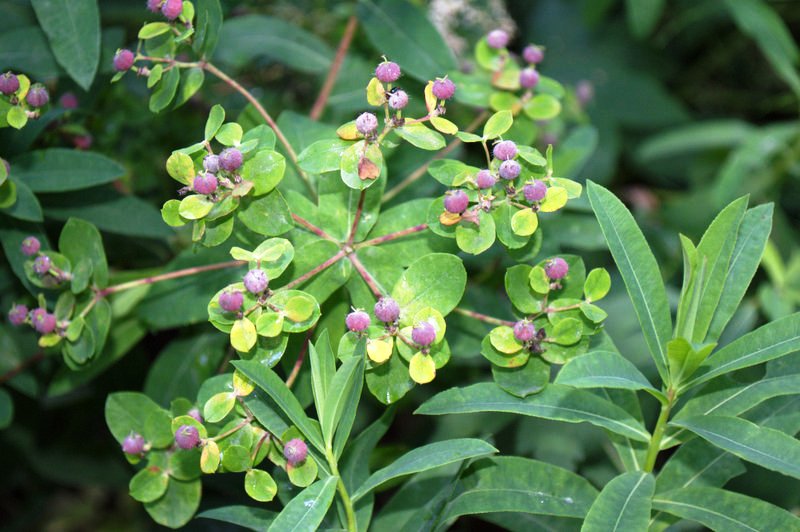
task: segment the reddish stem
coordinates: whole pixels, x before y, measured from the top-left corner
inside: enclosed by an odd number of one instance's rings
[[[469,310],[458,307],[456,307],[453,311],[471,318],[487,323],[495,325],[502,325],[512,327],[515,325],[515,322],[492,317],[484,314]]]
[[[301,284],[312,277],[326,269],[337,262],[345,256],[345,252],[341,250],[339,252],[321,264],[285,285],[281,289],[287,290]]]
[[[375,279],[371,276],[355,253],[352,253],[347,256],[356,270],[361,276],[370,289],[374,296],[379,299],[383,296],[382,292],[379,288]]]
[[[341,39],[333,62],[332,63],[322,88],[314,104],[310,113],[310,118],[317,121],[321,116],[326,106],[329,97],[349,47],[358,24],[358,18],[353,14],[349,19],[343,35]]]
[[[406,229],[391,233],[365,241],[355,244],[353,248],[357,249],[363,247],[377,245],[387,242],[412,234],[426,230],[428,227],[428,223],[423,223]]]
[[[358,224],[362,215],[365,198],[366,191],[362,190],[360,194],[359,200],[357,208],[350,231],[350,233],[347,241],[347,245],[350,246],[352,245],[357,231]]]
[[[291,389],[298,376],[304,361],[307,352],[311,337],[314,331],[315,327],[312,327],[306,335],[304,343],[296,361],[290,374],[286,380],[286,386]]]
[[[165,273],[111,286],[97,291],[96,297],[102,298],[110,294],[134,288],[138,286],[147,285],[159,282],[193,275],[205,272],[240,266],[248,263],[245,261],[236,260],[202,266],[192,267]]]
[[[295,222],[300,225],[307,229],[311,232],[324,239],[336,242],[335,239],[329,235],[323,230],[301,217],[293,213],[292,212],[292,217]]]
[[[30,367],[44,359],[45,355],[44,351],[39,351],[34,355],[23,361],[13,368],[4,374],[0,376],[0,384],[3,384],[9,381]]]

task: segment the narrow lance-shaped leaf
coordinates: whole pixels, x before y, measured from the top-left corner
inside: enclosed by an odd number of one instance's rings
[[[592,388],[596,387],[629,389],[630,390],[644,390],[662,400],[663,394],[654,388],[643,374],[637,369],[635,365],[618,353],[611,351],[596,351],[575,358],[566,363],[559,372],[555,382],[580,388]]]
[[[587,184],[587,194],[609,247],[625,283],[648,346],[661,376],[666,381],[667,369],[666,344],[671,334],[672,325],[666,293],[657,262],[634,218],[624,205],[609,191],[589,180]]]
[[[284,508],[272,523],[268,530],[270,532],[288,532],[316,530],[324,518],[333,500],[336,488],[338,477],[332,476],[313,484],[296,495]]]
[[[355,383],[355,377],[362,374],[358,370],[364,365],[364,350],[365,340],[361,339],[355,353],[351,358],[346,359],[333,378],[326,399],[321,420],[323,436],[326,446],[332,446],[333,437],[344,410],[348,406],[347,402],[350,398],[350,392]]]
[[[609,482],[603,489],[590,509],[580,532],[620,532],[646,530],[650,516],[651,502],[655,487],[655,479],[651,474],[639,471],[634,471],[620,475]]]
[[[400,457],[388,466],[372,474],[358,489],[352,496],[353,501],[356,501],[380,485],[392,479],[442,466],[450,463],[499,452],[494,447],[482,440],[476,439],[464,438],[437,442],[416,448]]]

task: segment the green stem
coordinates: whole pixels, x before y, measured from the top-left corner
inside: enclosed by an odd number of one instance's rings
[[[332,474],[338,477],[337,485],[337,489],[345,509],[347,524],[347,528],[348,532],[357,532],[357,523],[353,504],[338,470],[337,460],[333,454],[332,449],[328,448],[326,451],[326,457]]]
[[[662,404],[660,413],[649,444],[645,461],[644,472],[652,472],[654,468],[657,456],[660,450],[661,442],[665,432],[670,413],[676,399],[676,395],[673,389],[667,390],[667,402]]]

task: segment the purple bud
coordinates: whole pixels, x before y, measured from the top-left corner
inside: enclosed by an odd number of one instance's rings
[[[219,156],[212,154],[210,154],[204,157],[203,163],[204,169],[208,172],[215,174],[218,172],[220,167]]]
[[[207,195],[213,194],[216,190],[218,186],[218,180],[212,173],[201,173],[196,176],[193,181],[193,188],[197,193]]]
[[[224,170],[228,172],[234,172],[240,168],[243,162],[243,157],[241,151],[235,148],[227,148],[222,151],[218,157],[218,165]]]
[[[193,418],[194,419],[199,423],[204,423],[204,421],[200,412],[198,408],[191,408],[187,413],[188,416]]]
[[[47,90],[44,86],[40,85],[34,85],[29,91],[26,97],[26,101],[31,107],[38,108],[45,106],[49,100],[49,94]]]
[[[113,66],[115,70],[119,72],[123,72],[129,70],[133,66],[135,58],[133,52],[127,49],[119,49],[116,53],[113,59]]]
[[[397,110],[403,109],[407,105],[408,101],[408,95],[405,91],[401,90],[397,90],[389,96],[388,102],[390,107]]]
[[[142,453],[144,449],[145,443],[143,436],[137,433],[132,433],[125,437],[122,444],[122,449],[126,454],[133,455],[138,455]]]
[[[513,327],[513,332],[514,336],[518,341],[523,342],[527,342],[531,341],[534,337],[536,333],[534,325],[530,322],[526,320],[520,320],[515,323]]]
[[[266,273],[261,269],[252,269],[244,276],[243,281],[245,287],[251,294],[258,294],[264,292],[268,286],[269,279]]]
[[[163,0],[148,0],[147,3],[147,9],[152,12],[155,13],[159,12],[161,8],[161,5]]]
[[[348,329],[353,332],[363,332],[370,324],[370,316],[362,310],[355,310],[346,316],[345,322]]]
[[[306,443],[302,440],[298,438],[294,438],[285,443],[283,454],[289,465],[294,466],[304,461],[308,454],[308,449]]]
[[[593,99],[594,95],[594,86],[590,81],[586,80],[582,80],[577,83],[575,91],[577,99],[581,105],[585,105]]]
[[[545,197],[547,192],[547,188],[546,184],[542,181],[538,180],[534,180],[533,183],[529,183],[524,186],[523,191],[524,196],[528,202],[534,202],[541,201]]]
[[[174,20],[181,14],[183,7],[182,0],[166,0],[162,6],[161,10],[163,15],[170,21]]]
[[[375,132],[378,126],[378,122],[377,118],[373,113],[365,112],[358,116],[355,122],[357,130],[364,135],[368,135]]]
[[[557,257],[548,261],[545,266],[545,272],[548,278],[555,280],[565,278],[569,271],[569,265],[563,258]]]
[[[531,67],[523,69],[520,73],[519,80],[521,88],[530,89],[536,86],[539,82],[540,76],[537,70]]]
[[[383,83],[391,83],[397,80],[401,75],[401,69],[396,63],[388,61],[384,61],[377,66],[375,72],[375,76]]]
[[[460,189],[447,191],[444,201],[444,206],[445,210],[451,213],[458,214],[463,213],[467,208],[469,204],[469,199],[466,193]]]
[[[219,304],[222,309],[229,312],[238,312],[242,307],[244,299],[242,292],[238,290],[224,291],[219,297]]]
[[[503,179],[510,180],[516,179],[519,175],[521,170],[520,164],[514,160],[506,160],[500,165],[499,170],[499,174]]]
[[[494,157],[501,160],[508,160],[512,159],[517,156],[518,151],[515,142],[508,140],[498,142],[498,143],[494,145],[493,152]]]
[[[32,236],[28,236],[22,241],[21,248],[22,253],[26,256],[31,256],[35,255],[39,251],[41,247],[41,243],[36,237]]]
[[[48,312],[43,308],[37,308],[32,311],[30,315],[32,324],[37,332],[44,334],[48,334],[54,331],[56,327],[56,319],[54,315]]]
[[[10,323],[15,326],[18,326],[24,323],[26,319],[28,314],[28,310],[26,306],[21,304],[12,306],[8,314],[8,318]]]
[[[9,71],[0,76],[0,93],[7,95],[15,93],[19,88],[20,84],[18,79],[16,75]]]
[[[41,275],[48,273],[52,265],[52,262],[49,256],[45,255],[40,255],[34,260],[33,267],[34,272]]]
[[[500,49],[505,48],[509,41],[509,36],[507,32],[501,29],[496,29],[488,33],[486,37],[487,43],[491,48]]]
[[[200,440],[199,432],[197,428],[191,425],[183,425],[175,432],[175,442],[179,448],[186,450],[194,448],[199,444]]]
[[[374,307],[374,313],[378,320],[385,323],[394,323],[399,318],[400,310],[398,303],[392,297],[385,296],[377,301]]]
[[[483,189],[489,189],[493,187],[496,183],[496,179],[494,175],[487,169],[481,169],[476,175],[475,180],[478,188]]]
[[[424,321],[418,323],[412,330],[412,338],[413,342],[423,347],[427,347],[433,343],[436,337],[436,332],[433,325],[429,321]]]
[[[434,83],[432,88],[432,92],[434,96],[438,99],[442,100],[446,100],[452,98],[456,90],[455,84],[450,79],[444,78],[446,79],[437,79]]]
[[[79,102],[77,97],[74,93],[70,92],[65,92],[59,99],[59,103],[62,108],[67,109],[74,109],[79,106]]]
[[[537,64],[541,62],[544,57],[544,53],[541,47],[531,44],[524,48],[523,53],[523,58],[527,63],[532,64]]]

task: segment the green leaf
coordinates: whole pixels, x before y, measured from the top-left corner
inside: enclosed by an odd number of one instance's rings
[[[99,288],[106,287],[108,278],[108,269],[102,239],[100,233],[92,224],[76,218],[70,218],[64,226],[59,239],[59,249],[74,265],[85,259],[91,263],[94,281]]]
[[[246,470],[251,467],[251,460],[249,448],[242,445],[233,444],[225,447],[222,453],[222,466],[227,470],[233,472],[241,472]]]
[[[529,357],[525,364],[519,367],[509,368],[498,366],[492,363],[492,373],[495,383],[505,391],[518,397],[524,398],[528,396],[540,392],[548,384],[550,377],[550,365],[538,357]]]
[[[365,377],[367,386],[374,397],[384,404],[392,404],[404,396],[414,385],[409,375],[409,368],[401,356],[397,356],[396,352],[388,361],[366,371]]]
[[[489,249],[495,241],[496,235],[496,230],[494,218],[488,213],[482,210],[478,210],[478,224],[463,221],[456,225],[455,231],[456,241],[459,248],[463,251],[470,254],[477,255]]]
[[[532,98],[524,105],[523,109],[527,116],[536,121],[545,120],[551,120],[560,114],[562,105],[559,100],[550,94],[538,94]]]
[[[268,502],[273,499],[277,492],[277,485],[272,477],[265,471],[257,469],[250,469],[245,476],[245,490],[248,495],[255,500],[261,502]]]
[[[653,509],[664,511],[681,518],[700,523],[713,530],[729,532],[751,532],[755,530],[795,530],[800,528],[800,519],[783,509],[762,500],[717,488],[705,487],[690,487],[659,494],[653,498]]]
[[[629,211],[611,192],[589,180],[587,186],[588,197],[602,230],[611,252],[623,278],[651,354],[662,378],[666,380],[667,369],[666,344],[671,335],[672,323],[664,285],[657,262],[642,233]]]
[[[626,0],[626,10],[628,26],[633,34],[638,38],[644,38],[650,34],[661,16],[666,3],[665,0]]]
[[[319,174],[327,172],[339,171],[340,167],[340,161],[346,149],[352,145],[352,141],[346,141],[338,139],[327,139],[318,141],[312,144],[302,151],[298,156],[298,163],[301,168],[306,171],[313,174]]]
[[[237,122],[230,122],[222,125],[218,130],[215,136],[215,140],[226,146],[232,146],[240,144],[243,134],[243,128]]]
[[[155,522],[161,525],[172,528],[180,528],[190,521],[199,506],[201,495],[201,483],[200,479],[189,481],[183,481],[175,479],[170,479],[166,493],[160,498],[152,502],[145,504],[145,509]]]
[[[508,394],[492,383],[483,383],[460,388],[455,388],[439,393],[424,403],[416,410],[416,414],[434,415],[481,412],[505,412],[573,423],[586,422],[593,424],[638,441],[649,441],[649,434],[636,419],[623,409],[589,392],[558,384],[549,385],[541,393],[521,399]]]
[[[716,341],[720,336],[738,307],[758,267],[765,249],[772,225],[773,204],[765,204],[748,210],[745,214],[740,225],[734,248],[725,278],[725,284],[712,320],[709,326],[707,341]]]
[[[403,326],[414,324],[410,322],[416,314],[425,307],[432,307],[445,316],[460,302],[466,286],[466,271],[461,260],[453,255],[442,253],[431,253],[416,260],[404,271],[392,290],[392,296],[398,303],[401,309],[401,322]]]
[[[254,530],[266,530],[279,513],[261,508],[237,505],[216,508],[199,513],[196,517],[201,518],[209,519],[236,525]]]
[[[232,392],[221,392],[211,397],[205,404],[203,410],[203,418],[210,423],[216,423],[224,419],[233,409],[236,403],[236,394]]]
[[[125,174],[125,169],[113,160],[96,153],[58,148],[29,152],[13,161],[14,173],[14,178],[23,181],[33,192],[61,192],[82,189],[113,181]]]
[[[66,71],[83,89],[88,91],[95,76],[100,58],[100,18],[96,0],[32,0],[32,5],[41,26],[48,38],[51,49],[57,61]]]
[[[602,299],[609,292],[611,284],[610,274],[603,268],[596,268],[588,273],[584,286],[584,293],[587,301],[592,302]]]
[[[680,488],[705,486],[712,487],[720,487],[724,485],[731,479],[746,472],[745,468],[739,459],[702,439],[696,438],[681,446],[669,459],[658,474],[656,486],[656,493],[661,493]]]
[[[210,57],[213,53],[217,45],[219,38],[219,33],[223,23],[223,15],[219,0],[194,0],[196,14],[195,33],[192,45],[194,51],[204,57]]]
[[[224,121],[225,117],[225,110],[221,105],[217,104],[211,108],[205,125],[204,136],[204,141],[209,141],[216,135]]]
[[[311,530],[316,530],[324,518],[333,500],[335,493],[338,477],[330,476],[313,484],[299,493],[287,504],[269,527],[268,532],[291,532]]]
[[[495,448],[484,441],[477,439],[463,438],[437,442],[418,447],[401,456],[388,466],[372,474],[357,490],[351,497],[354,502],[389,480],[443,466],[450,463],[486,455],[498,452]]]
[[[323,438],[327,446],[332,446],[333,438],[344,411],[350,398],[350,391],[355,385],[357,377],[359,382],[363,379],[365,340],[361,339],[353,356],[345,360],[331,381],[325,401],[322,414],[320,418]]]
[[[446,143],[444,137],[439,133],[429,128],[421,123],[412,123],[393,129],[399,136],[414,146],[426,150],[439,150],[445,147]]]
[[[573,345],[580,341],[582,336],[583,328],[581,321],[575,318],[567,317],[558,321],[554,326],[551,333],[552,338],[555,343],[566,346]]]
[[[163,470],[156,466],[147,466],[131,478],[129,485],[129,492],[132,498],[140,502],[146,503],[154,501],[161,497],[167,491],[169,480],[169,475]]]
[[[441,521],[447,521],[462,515],[502,512],[517,512],[583,518],[597,496],[597,490],[585,479],[567,470],[544,462],[518,457],[492,457],[476,461],[464,472],[459,483],[463,489],[447,506]]]
[[[151,96],[149,103],[150,112],[157,113],[163,110],[169,106],[176,94],[178,85],[180,80],[180,69],[174,68],[165,73]]]
[[[151,415],[156,414],[162,410],[156,403],[143,394],[131,392],[116,392],[108,395],[105,406],[105,419],[110,431],[116,440],[121,444],[126,437],[133,431],[142,435],[145,431],[146,421]]]
[[[533,234],[538,227],[538,217],[536,213],[529,209],[522,209],[515,212],[512,217],[510,223],[512,230],[515,235],[527,237]]]
[[[796,351],[800,349],[800,313],[795,313],[767,324],[735,340],[711,356],[700,366],[694,379],[683,385],[681,389],[687,389],[733,371],[772,360]]]
[[[344,152],[340,160],[340,173],[342,181],[351,189],[360,190],[366,189],[375,184],[383,181],[380,177],[384,169],[383,156],[379,146],[374,143],[368,144],[365,149],[365,141],[360,141],[350,145]],[[330,199],[330,194],[325,194],[326,199]],[[321,199],[320,206],[324,200]]]
[[[609,482],[603,489],[591,507],[581,528],[581,532],[609,532],[643,530],[647,530],[650,516],[651,501],[655,486],[655,478],[648,473],[633,471],[618,476]]]
[[[311,367],[312,381],[312,391],[318,418],[322,420],[324,407],[328,393],[331,387],[331,383],[336,372],[335,362],[336,358],[330,345],[330,334],[327,328],[319,336],[315,344],[309,343],[309,358]]]
[[[11,424],[14,412],[14,405],[10,395],[5,389],[0,389],[0,429],[5,429]]]
[[[191,67],[183,70],[181,77],[180,85],[178,91],[178,96],[175,103],[175,107],[182,105],[188,101],[202,87],[205,77],[204,70],[198,67]]]
[[[231,363],[249,378],[272,398],[309,441],[319,450],[324,452],[325,447],[319,429],[313,425],[311,421],[306,415],[300,403],[283,381],[273,371],[254,360],[240,360]]]
[[[28,115],[22,107],[18,106],[12,106],[8,111],[5,117],[5,119],[9,125],[18,130],[23,128],[27,124],[28,120]]]
[[[513,113],[509,110],[504,110],[493,114],[487,121],[483,130],[483,139],[493,139],[501,136],[509,130],[513,123]]]
[[[697,416],[671,422],[671,424],[688,429],[713,444],[743,459],[757,464],[768,469],[796,478],[800,478],[800,441],[778,430],[759,426],[747,420],[730,416]]]
[[[152,22],[144,25],[139,31],[137,35],[139,39],[144,40],[150,39],[166,33],[170,31],[172,26],[168,23],[164,22]]]
[[[357,9],[357,14],[363,28],[374,47],[391,60],[401,65],[405,73],[418,80],[423,82],[457,69],[457,63],[452,51],[432,24],[423,9],[404,0],[360,0]]]
[[[259,234],[267,236],[277,236],[285,233],[293,227],[291,216],[288,205],[279,190],[274,190],[267,194],[256,198],[245,198],[237,212],[238,218],[250,229]]]
[[[634,364],[617,352],[609,351],[595,351],[575,358],[566,363],[559,372],[554,382],[579,388],[616,388],[634,390],[644,390],[661,399],[664,395],[654,388],[647,379]]]

